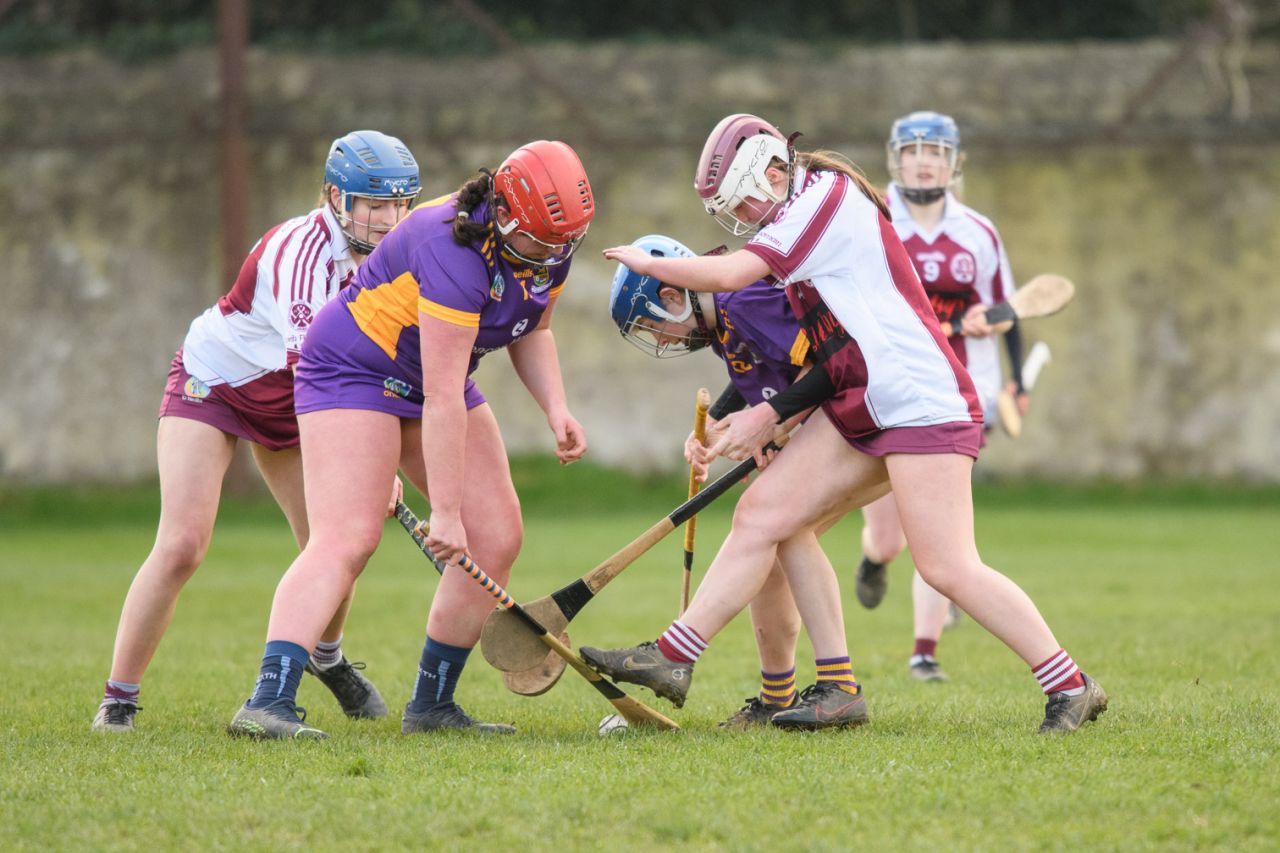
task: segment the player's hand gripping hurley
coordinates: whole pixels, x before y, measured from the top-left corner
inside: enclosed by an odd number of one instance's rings
[[[689,604],[690,589],[697,518],[696,513],[685,522],[684,545],[684,556],[681,598],[679,615],[683,615]],[[709,389],[700,388],[697,393],[695,406],[694,435],[699,444],[706,444],[706,421],[710,403]],[[695,467],[691,465],[688,484],[688,499],[692,500],[699,492],[700,485]]]
[[[527,629],[591,683],[617,710],[619,714],[632,726],[648,726],[666,730],[678,730],[679,726],[667,717],[629,696],[586,664],[576,653],[548,633],[546,629],[523,609],[498,583],[484,573],[468,555],[463,555],[457,567],[468,574],[493,595],[501,607],[516,614]],[[442,576],[446,567],[434,557],[426,544],[425,535],[426,523],[419,520],[409,507],[401,501],[396,504],[395,516]]]
[[[985,313],[986,322],[993,326],[1006,321],[1046,317],[1056,313],[1064,308],[1073,299],[1075,290],[1073,283],[1062,275],[1042,274],[1034,277],[1014,293],[1010,298],[987,309]],[[949,337],[959,332],[958,324],[943,322],[942,332]]]

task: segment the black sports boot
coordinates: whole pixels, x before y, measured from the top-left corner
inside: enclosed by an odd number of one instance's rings
[[[776,713],[795,707],[795,702],[785,707],[765,702],[758,695],[745,699],[745,705],[729,718],[719,723],[717,727],[724,729],[744,730],[767,725]]]
[[[815,730],[863,725],[869,721],[869,715],[862,692],[851,694],[832,681],[822,681],[809,686],[801,692],[799,701],[793,708],[775,713],[770,721],[772,725],[789,730]]]
[[[402,735],[442,730],[468,730],[488,734],[509,734],[517,731],[513,725],[479,722],[472,718],[459,706],[453,702],[445,702],[434,706],[423,713],[414,713],[406,706],[402,720]]]
[[[887,590],[887,579],[886,564],[874,562],[865,556],[857,567],[855,593],[860,603],[867,609],[874,609],[882,602]]]
[[[364,662],[352,663],[343,655],[338,663],[323,669],[316,667],[313,662],[308,662],[304,670],[316,677],[334,694],[346,716],[357,719],[373,719],[387,716],[388,709],[376,686],[359,671],[365,668]]]

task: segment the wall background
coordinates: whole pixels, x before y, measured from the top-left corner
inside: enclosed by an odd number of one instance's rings
[[[831,147],[850,155],[877,183],[886,180],[882,144],[891,120],[910,109],[935,108],[957,117],[969,152],[965,198],[1000,227],[1019,280],[1052,270],[1077,281],[1078,300],[1061,316],[1025,326],[1028,342],[1044,338],[1054,349],[1021,441],[992,440],[981,469],[998,476],[1280,479],[1280,288],[1271,281],[1280,257],[1280,54],[1264,42],[1243,57],[1234,98],[1222,57],[1209,49],[1184,65],[1126,122],[1126,105],[1178,48],[1157,40],[1137,44],[787,49],[750,61],[703,47],[566,47],[538,50],[540,72],[558,81],[560,92],[546,91],[512,59],[433,61],[399,57],[319,58],[250,51],[248,86],[254,236],[314,205],[327,143],[345,131],[368,126],[403,137],[424,166],[425,197],[445,192],[531,138],[563,138],[580,150],[601,208],[561,303],[555,325],[571,404],[587,428],[595,461],[643,470],[676,467],[697,386],[722,387],[725,374],[711,355],[657,363],[617,339],[604,307],[612,271],[598,250],[658,230],[701,249],[731,240],[702,213],[689,185],[705,132],[727,111],[757,111],[786,130],[804,130],[801,147]],[[169,361],[191,320],[225,290],[218,268],[216,57],[210,50],[195,50],[143,66],[127,66],[87,53],[0,62],[0,235],[6,250],[0,335],[0,475],[7,482],[131,481],[154,476],[154,419]],[[514,451],[540,451],[550,445],[541,417],[501,354],[493,354],[478,374]],[[1240,115],[1239,79],[1248,87],[1247,116]]]

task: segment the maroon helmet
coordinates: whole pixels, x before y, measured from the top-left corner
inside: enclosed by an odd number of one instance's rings
[[[789,185],[781,195],[774,192],[764,171],[777,159],[789,170],[791,165],[791,152],[786,138],[772,125],[759,117],[748,114],[733,114],[722,119],[711,132],[704,146],[695,175],[695,188],[707,211],[724,227],[736,236],[752,233],[772,217],[772,212],[788,197]],[[771,204],[770,213],[756,221],[742,221],[733,212],[744,202],[752,200]]]

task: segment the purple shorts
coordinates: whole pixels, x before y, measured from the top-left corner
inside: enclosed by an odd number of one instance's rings
[[[291,370],[274,371],[243,385],[235,387],[225,384],[210,386],[189,374],[183,365],[183,354],[180,348],[172,361],[165,391],[159,410],[159,417],[179,417],[208,424],[223,432],[261,445],[272,452],[299,446],[298,424],[294,412],[293,379]]]
[[[850,445],[860,452],[870,456],[881,457],[894,453],[915,454],[935,454],[958,453],[978,459],[980,449],[985,443],[982,423],[955,422],[923,427],[901,427],[885,429],[857,438],[846,438]]]
[[[396,362],[357,328],[345,306],[336,304],[329,310],[321,311],[305,338],[294,381],[295,409],[298,414],[334,409],[353,409],[377,411],[403,418],[421,419],[424,402],[422,388],[406,380]],[[469,375],[464,384],[464,397],[468,411],[480,405],[486,400]]]

